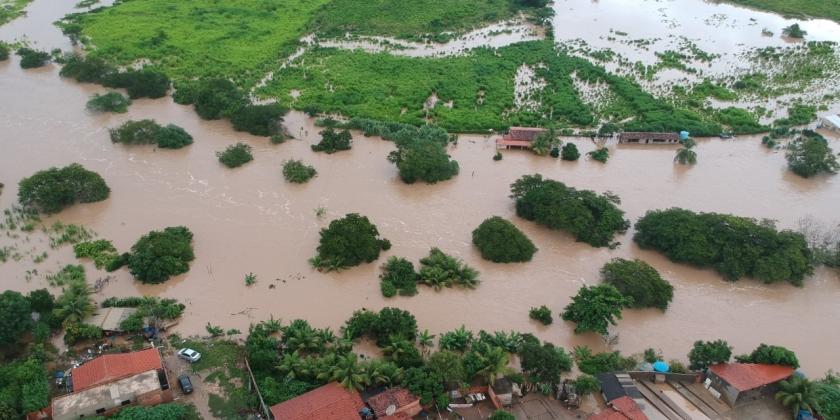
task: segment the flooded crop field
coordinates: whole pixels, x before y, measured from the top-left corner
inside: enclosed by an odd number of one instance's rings
[[[234,131],[228,121],[204,121],[189,106],[175,104],[170,97],[135,100],[126,114],[92,114],[84,109],[89,96],[107,89],[58,77],[58,64],[23,71],[15,55],[0,64],[0,209],[16,204],[18,182],[38,170],[77,162],[102,175],[111,188],[110,198],[99,203],[77,205],[43,220],[48,227],[55,221],[85,226],[123,251],[148,231],[184,224],[194,233],[195,258],[188,272],[159,285],[143,285],[124,269],[108,274],[84,259],[89,281],[112,276],[95,298],[144,295],[177,298],[187,308],[175,331],[185,336],[204,334],[207,323],[247,331],[250,324],[272,317],[288,321],[298,318],[337,331],[355,309],[397,306],[416,315],[419,327],[436,334],[463,326],[473,330],[528,332],[569,349],[582,343],[600,351],[607,347],[596,334],[574,335],[572,323],[557,321],[547,327],[528,319],[528,308],[545,305],[559,314],[581,286],[598,284],[600,267],[611,258],[640,258],[653,265],[674,287],[674,299],[667,311],[628,309],[611,333],[620,336],[615,348],[628,355],[656,346],[669,358],[683,359],[695,340],[726,339],[740,355],[765,342],[795,350],[807,374],[819,375],[836,365],[840,339],[840,273],[820,266],[801,289],[784,283],[768,285],[749,279],[728,283],[716,272],[671,262],[657,252],[640,250],[632,240],[633,230],[618,236],[618,249],[596,248],[517,217],[509,185],[523,175],[538,173],[577,188],[618,194],[627,218],[634,222],[649,210],[673,207],[775,220],[780,228],[793,229],[806,215],[827,224],[840,222],[840,176],[799,177],[787,170],[784,151],[764,148],[760,135],[698,139],[696,166],[674,165],[675,146],[636,146],[607,143],[611,156],[606,165],[586,158],[575,163],[537,156],[525,151],[505,151],[503,161],[494,161],[496,135],[462,134],[448,152],[461,165],[458,177],[435,184],[404,184],[387,158],[394,143],[353,132],[353,150],[334,154],[313,153],[309,147],[320,140],[314,117],[292,110],[283,124],[294,139],[275,146],[268,139]],[[791,45],[779,34],[791,21],[774,14],[701,1],[556,0],[552,28],[558,45],[583,41],[588,48],[612,50],[634,63],[656,64],[655,52],[672,48],[687,39],[705,52],[721,56],[703,66],[703,73],[717,77],[750,67],[740,58],[748,49]],[[390,256],[403,256],[416,263],[435,246],[478,269],[482,283],[474,290],[420,288],[418,296],[383,298],[379,290],[379,266]],[[368,216],[393,246],[375,262],[327,274],[313,269],[307,260],[315,254],[320,229],[349,212]],[[544,37],[543,29],[521,22],[490,29],[476,29],[442,44],[421,44],[381,37],[324,39],[321,46],[372,51],[412,57],[449,56],[480,46],[500,47]],[[28,292],[48,285],[47,275],[76,260],[70,246],[50,249],[45,233],[0,237],[0,247],[16,247],[20,258],[0,263],[1,288]],[[471,242],[471,233],[486,217],[506,217],[531,238],[539,250],[528,264],[496,264],[483,260]],[[73,1],[33,0],[27,16],[0,27],[0,41],[26,40],[44,50],[75,48],[52,23],[72,11]],[[196,139],[190,147],[174,150],[111,143],[108,130],[128,120],[152,119],[181,126]],[[214,154],[237,141],[253,146],[254,161],[236,170],[223,167]],[[288,159],[299,159],[317,168],[318,176],[302,186],[285,182],[280,167]],[[800,22],[812,41],[840,41],[840,24],[818,19]],[[588,137],[563,137],[585,153],[597,147]],[[840,81],[834,73],[818,96],[840,92]],[[527,96],[534,90],[517,86],[517,102],[536,107]],[[839,134],[821,131],[835,152],[840,150]],[[670,82],[697,76],[666,72],[657,76]],[[823,111],[840,111],[840,100],[827,99]],[[247,287],[242,278],[255,273],[257,283]],[[605,67],[620,72],[619,60]],[[517,75],[535,73],[526,65]],[[45,251],[46,260],[34,260]],[[761,35],[764,28],[776,35]]]

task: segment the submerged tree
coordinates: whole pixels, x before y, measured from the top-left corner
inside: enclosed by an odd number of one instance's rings
[[[89,203],[105,200],[110,195],[110,189],[100,175],[95,172],[87,170],[79,164],[75,163],[62,168],[52,168],[40,171],[20,181],[18,195],[19,200],[22,205],[46,213],[55,213],[76,203]]]
[[[786,36],[792,38],[796,38],[800,39],[805,37],[808,33],[802,29],[798,23],[795,23],[787,27],[783,28],[782,33]]]
[[[161,231],[152,231],[142,237],[132,246],[128,261],[128,268],[133,276],[144,283],[160,283],[166,281],[172,276],[178,275],[189,271],[189,264],[194,258],[192,243],[193,233],[184,226],[178,227],[168,227]]]
[[[632,305],[633,299],[623,295],[614,286],[607,284],[602,284],[595,286],[584,286],[579,290],[577,295],[572,298],[572,302],[566,306],[562,315],[562,319],[576,323],[575,332],[577,334],[592,331],[604,336],[608,335],[608,325],[616,325],[616,320],[621,318],[621,313],[624,308]]]
[[[321,132],[321,141],[317,144],[311,145],[311,149],[316,152],[324,152],[328,154],[334,153],[338,151],[350,150],[352,146],[352,136],[349,130],[335,131],[334,127],[329,127]]]
[[[419,180],[429,183],[434,183],[452,178],[459,173],[459,166],[457,161],[451,159],[446,150],[446,146],[449,141],[449,137],[445,130],[430,126],[424,126],[418,129],[403,128],[392,135],[398,149],[388,154],[388,160],[397,166],[400,178],[406,183],[413,183]]]
[[[632,306],[637,308],[652,307],[658,308],[664,311],[673,297],[673,286],[661,277],[657,270],[642,260],[628,260],[620,258],[616,258],[602,266],[601,275],[605,282],[614,286],[624,295],[633,298]]]
[[[678,149],[674,160],[681,164],[695,164],[697,161],[697,157],[696,153],[693,149],[696,144],[693,140],[689,138],[682,142],[682,147]]]
[[[483,258],[498,263],[521,262],[530,261],[537,249],[529,238],[511,222],[500,217],[496,216],[484,220],[472,233],[472,241],[480,251]]]
[[[833,174],[840,170],[840,163],[838,163],[837,158],[824,137],[817,133],[809,130],[805,130],[802,136],[790,143],[787,148],[786,156],[790,170],[799,175],[806,178],[817,175],[822,173]]]
[[[321,230],[320,235],[320,240],[316,256],[310,259],[310,263],[320,270],[332,271],[339,270],[375,260],[379,257],[380,251],[390,249],[390,241],[380,237],[377,227],[366,217],[355,213],[351,213],[340,219],[332,221],[328,227]]]

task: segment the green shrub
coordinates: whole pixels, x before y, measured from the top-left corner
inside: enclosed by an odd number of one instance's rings
[[[65,330],[64,343],[68,345],[73,345],[79,342],[99,340],[103,335],[103,331],[97,326],[74,322],[65,324],[64,328]]]
[[[724,363],[728,362],[731,357],[731,348],[725,340],[719,340],[706,342],[699,340],[694,343],[692,348],[688,355],[691,370],[704,370],[713,364]]]
[[[788,145],[786,156],[789,169],[798,175],[806,178],[823,173],[832,174],[836,173],[840,168],[837,158],[824,137],[810,130],[805,130],[803,135],[792,142]]]
[[[130,99],[117,92],[109,92],[103,95],[94,94],[91,99],[87,102],[86,107],[89,110],[95,112],[106,112],[123,113],[127,112],[128,107],[131,103]]]
[[[402,339],[413,342],[417,335],[417,325],[415,317],[409,312],[398,308],[385,307],[377,313],[365,309],[354,312],[350,319],[346,320],[343,330],[346,337],[353,340],[366,336],[375,339],[380,347],[386,346],[395,340]]]
[[[484,220],[472,233],[472,241],[480,251],[483,258],[498,263],[521,262],[530,261],[537,249],[529,238],[510,222],[497,216]]]
[[[503,158],[503,156],[501,152],[497,151],[495,155],[493,156],[493,160],[496,161],[501,161]]]
[[[333,271],[371,262],[378,258],[381,250],[386,250],[390,248],[390,243],[385,239],[380,238],[377,227],[370,222],[368,218],[352,212],[341,219],[333,220],[328,227],[321,230],[320,235],[320,240],[316,256],[310,259],[310,263],[320,270]]]
[[[166,149],[178,149],[184,147],[193,143],[193,137],[182,128],[173,124],[169,124],[159,128],[155,134],[155,140],[158,146],[158,147]]]
[[[611,245],[613,237],[616,233],[624,233],[629,227],[629,221],[623,219],[624,212],[616,206],[621,202],[617,196],[610,194],[599,195],[589,190],[577,190],[557,181],[543,179],[540,174],[524,176],[511,185],[511,196],[516,202],[517,215],[553,229],[566,230],[573,234],[577,240],[598,247]]]
[[[633,304],[632,298],[625,297],[613,286],[608,283],[595,286],[584,286],[580,288],[577,295],[572,298],[572,302],[566,306],[561,316],[563,320],[576,322],[575,333],[578,334],[590,331],[603,335],[607,335],[609,325],[616,325],[616,319],[621,319],[621,310]]]
[[[289,160],[284,162],[282,171],[284,176],[287,181],[295,183],[305,183],[315,176],[317,173],[316,169],[312,166],[304,164],[301,160]]]
[[[128,262],[128,268],[133,276],[144,283],[161,283],[167,280],[172,276],[178,275],[189,271],[189,264],[194,258],[192,243],[193,234],[185,227],[168,227],[161,231],[152,231],[143,236],[132,246]]]
[[[84,83],[102,83],[105,78],[116,69],[111,67],[102,59],[90,57],[86,57],[76,54],[71,54],[65,61],[60,72],[60,77],[68,77]]]
[[[325,130],[321,132],[321,141],[317,144],[311,145],[311,149],[316,152],[325,152],[329,154],[335,153],[336,151],[350,150],[352,146],[352,137],[350,132],[346,129],[339,132],[335,131],[331,126]]]
[[[450,138],[445,131],[439,128],[430,126],[424,126],[418,129],[407,129],[403,128],[390,134],[398,149],[389,154],[388,159],[398,167],[400,179],[409,184],[421,180],[428,183],[434,183],[452,178],[459,173],[459,167],[457,161],[451,160],[445,147]]]
[[[200,81],[196,87],[192,101],[196,111],[201,118],[209,120],[217,119],[230,116],[246,104],[245,96],[231,81],[224,79],[210,79]],[[245,117],[243,114],[240,118]]]
[[[419,276],[411,262],[401,257],[391,256],[382,267],[382,272],[380,276],[381,286],[384,297],[391,297],[398,293],[403,296],[414,296],[417,292],[416,286]]]
[[[126,144],[153,144],[157,142],[156,136],[161,127],[155,121],[148,119],[142,120],[130,120],[125,122],[116,128],[109,129],[110,138],[112,142]]]
[[[749,363],[772,364],[789,366],[795,369],[800,367],[796,354],[792,351],[782,346],[768,345],[761,343],[751,354],[736,356],[736,360],[741,363]]]
[[[579,160],[580,154],[576,145],[572,142],[568,142],[562,147],[561,154],[561,159],[568,161],[574,161]]]
[[[787,36],[787,37],[800,39],[805,37],[807,34],[807,32],[801,29],[798,23],[795,23],[791,25],[786,27],[782,30],[783,35]]]
[[[489,420],[515,420],[516,418],[513,414],[509,413],[508,412],[501,409],[497,409],[489,418]]]
[[[239,108],[232,112],[230,116],[231,121],[235,130],[247,132],[254,135],[261,136],[270,136],[275,135],[281,132],[280,125],[283,121],[283,117],[289,110],[275,104],[268,104],[266,105],[246,105]]]
[[[544,325],[549,325],[553,323],[553,318],[550,310],[547,306],[543,305],[539,307],[532,307],[529,312],[529,317],[534,320],[538,321]]]
[[[609,157],[609,152],[607,148],[604,147],[588,152],[587,155],[594,160],[598,161],[602,163],[606,163]]]
[[[8,45],[2,42],[0,42],[0,61],[4,61],[8,59],[10,51],[10,49]]]
[[[110,190],[102,177],[95,172],[86,170],[83,166],[75,163],[62,168],[52,168],[40,171],[20,181],[18,195],[19,202],[24,206],[46,213],[55,213],[76,203],[89,203],[105,200],[110,195]]]
[[[110,268],[116,266],[116,261],[121,258],[119,253],[110,241],[106,240],[94,240],[96,241],[81,242],[74,245],[73,248],[76,258],[92,258],[97,269]]]
[[[605,282],[614,286],[624,295],[633,299],[631,307],[638,308],[655,307],[664,311],[673,297],[673,286],[661,277],[657,270],[642,260],[627,260],[620,258],[616,258],[602,266],[601,275]]]
[[[531,382],[536,383],[552,384],[553,385],[560,383],[562,374],[570,371],[573,365],[573,361],[567,352],[562,348],[546,342],[542,344],[537,340],[527,342],[522,345],[519,353],[522,371],[526,374]]]
[[[597,378],[591,375],[585,374],[581,374],[574,380],[575,388],[576,392],[580,395],[587,395],[595,393],[600,390],[600,384]]]
[[[674,207],[673,209],[649,211],[636,223],[634,239],[641,248],[659,250],[672,261],[691,264],[700,267],[712,267],[727,279],[733,281],[745,276],[753,277],[767,283],[786,281],[801,287],[804,278],[813,272],[812,254],[803,235],[792,231],[777,231],[775,227],[765,222],[760,223],[753,219],[715,213],[697,213]]]
[[[754,134],[768,131],[769,127],[760,124],[756,115],[742,108],[728,107],[717,111],[716,118],[722,123],[731,128],[734,133],[739,134]]]
[[[419,271],[419,281],[438,290],[444,287],[449,287],[458,286],[468,288],[475,288],[479,282],[478,278],[479,272],[473,268],[467,265],[461,260],[443,253],[439,248],[431,248],[429,256],[420,260],[421,267]]]
[[[24,47],[17,50],[16,54],[21,57],[20,67],[26,69],[42,67],[47,64],[50,58],[50,54],[44,51],[40,51],[27,48]]]
[[[16,344],[23,333],[27,330],[32,323],[31,314],[31,304],[27,297],[16,291],[6,290],[0,294],[0,345],[5,346]]]
[[[618,351],[593,354],[589,348],[585,347],[575,347],[575,359],[581,372],[591,375],[595,375],[602,373],[624,371],[632,369],[636,366],[637,361],[631,357],[623,357]]]
[[[817,118],[817,108],[814,106],[806,105],[799,103],[797,103],[788,108],[788,117],[775,121],[774,125],[781,126],[791,126],[806,125]]]
[[[142,98],[160,98],[165,96],[170,86],[170,81],[168,77],[162,73],[155,71],[144,69],[139,70],[130,70],[123,72],[111,72],[104,75],[101,82],[105,87],[122,88],[126,89],[129,97],[133,99]]]
[[[240,142],[229,146],[223,151],[217,152],[217,156],[220,162],[229,168],[235,168],[241,166],[250,161],[253,160],[253,156],[251,152],[251,147],[248,145]]]

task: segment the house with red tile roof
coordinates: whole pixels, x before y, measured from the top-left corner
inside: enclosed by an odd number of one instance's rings
[[[269,408],[275,420],[306,420],[310,419],[329,420],[349,420],[360,419],[359,411],[365,406],[358,392],[344,388],[336,382],[331,383],[315,389],[290,400],[275,405]]]
[[[647,420],[648,418],[632,398],[625,396],[607,402],[607,409],[601,411],[588,418],[590,420]]]
[[[98,357],[76,368],[71,371],[72,385],[73,392],[78,392],[99,385],[111,382],[151,370],[162,370],[163,366],[160,351],[156,347],[130,353],[106,354]]]
[[[792,376],[794,372],[794,368],[788,366],[768,364],[738,363],[723,363],[710,366],[708,370],[706,384],[712,394],[721,399],[731,406],[735,406],[739,402],[774,391],[777,383]]]
[[[530,148],[533,141],[538,135],[546,130],[542,128],[530,127],[511,127],[507,134],[504,135],[496,141],[497,148],[503,148],[507,149],[514,148]]]
[[[368,399],[367,403],[378,419],[390,419],[405,418],[409,419],[423,411],[419,399],[405,388],[395,387],[386,390]]]

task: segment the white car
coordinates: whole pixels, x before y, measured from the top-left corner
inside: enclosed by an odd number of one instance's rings
[[[179,357],[193,363],[197,362],[201,358],[201,354],[194,350],[187,348],[181,348],[177,353],[178,357]]]

